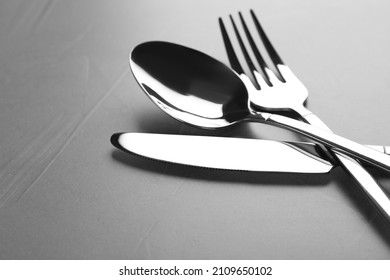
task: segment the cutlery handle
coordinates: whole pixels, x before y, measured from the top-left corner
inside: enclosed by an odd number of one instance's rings
[[[369,172],[362,167],[358,161],[352,158],[330,148],[329,150],[339,162],[340,166],[352,176],[356,181],[369,199],[375,206],[379,212],[385,219],[387,223],[390,223],[390,199],[376,180],[371,176]],[[311,125],[326,130],[331,131],[323,121],[314,114],[309,111],[303,107],[302,110],[297,111],[298,113],[303,111],[307,113],[302,114],[303,118]],[[386,152],[384,148],[382,152]]]
[[[351,174],[359,184],[364,192],[379,211],[380,214],[385,218],[386,222],[390,224],[390,199],[383,190],[373,177],[360,165],[358,161],[348,156],[337,151],[332,150],[335,155],[340,162],[344,169]]]
[[[338,151],[342,153],[361,160],[384,170],[390,173],[390,157],[386,154],[377,151],[371,148],[362,145],[342,137],[320,128],[315,127],[297,120],[283,116],[274,114],[270,114],[265,117],[261,114],[261,122],[295,131],[327,146],[331,148],[334,152]],[[258,122],[260,120],[256,118]]]

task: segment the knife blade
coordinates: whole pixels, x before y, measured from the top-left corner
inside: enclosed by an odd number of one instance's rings
[[[312,143],[296,142],[281,142],[269,140],[207,136],[183,135],[140,133],[117,133],[112,135],[111,142],[115,147],[126,152],[152,159],[167,162],[185,165],[208,168],[243,171],[298,173],[327,173],[331,171],[334,166],[332,162],[324,159],[326,156],[320,146]]]

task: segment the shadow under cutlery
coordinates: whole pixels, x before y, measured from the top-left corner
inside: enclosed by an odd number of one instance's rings
[[[161,114],[157,112],[151,116],[150,112],[144,113],[146,114],[140,116],[139,120],[137,122],[137,126],[136,131],[139,132],[151,133],[172,134],[183,134],[192,135],[213,136],[235,137],[246,138],[258,138],[258,135],[254,132],[249,123],[245,123],[235,126],[221,128],[217,130],[211,129],[204,129],[193,126],[189,124],[178,121],[171,117],[165,114]]]
[[[368,203],[366,195],[361,189],[356,187],[353,181],[344,173],[342,169],[337,167],[330,174],[310,174],[288,173],[252,172],[224,170],[189,166],[154,160],[133,154],[116,149],[111,152],[111,158],[131,168],[149,172],[152,174],[162,174],[172,177],[178,177],[210,182],[244,183],[256,187],[268,186],[283,187],[326,187],[331,181],[335,181],[340,190],[362,216],[366,222],[374,229],[377,234],[390,250],[390,227],[386,220],[381,217],[372,203]]]

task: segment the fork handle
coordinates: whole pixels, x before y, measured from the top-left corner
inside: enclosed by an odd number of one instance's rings
[[[390,199],[376,180],[371,176],[369,172],[362,167],[358,161],[352,158],[330,148],[329,150],[339,162],[342,167],[354,178],[366,195],[375,206],[379,212],[385,219],[390,224]],[[301,114],[305,121],[307,121],[310,125],[327,130],[331,133],[331,131],[323,121],[314,114],[309,111],[305,108],[302,110],[296,111]]]
[[[358,183],[366,195],[375,206],[381,215],[385,218],[386,222],[390,225],[390,199],[375,179],[362,167],[358,161],[348,156],[337,151],[332,151],[343,167]]]
[[[297,120],[276,114],[267,114],[261,113],[258,115],[256,114],[253,119],[259,122],[288,129],[297,132],[323,144],[330,148],[335,152],[337,151],[343,154],[349,155],[350,157],[359,159],[371,165],[381,168],[381,169],[390,173],[390,157],[386,154],[380,152],[347,139],[320,128],[315,127]]]

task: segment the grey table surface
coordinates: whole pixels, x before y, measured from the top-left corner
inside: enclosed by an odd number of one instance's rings
[[[241,11],[247,16],[250,8],[254,9],[282,57],[309,89],[308,108],[313,111],[337,133],[364,144],[390,144],[390,131],[388,127],[390,96],[390,2],[385,0],[345,1],[267,1],[263,0],[215,1],[144,0],[140,1],[0,1],[0,259],[390,259],[390,232],[352,180],[338,167],[329,174],[311,175],[244,173],[183,167],[151,161],[131,156],[115,149],[109,142],[111,134],[121,131],[233,136],[282,140],[301,139],[291,133],[257,124],[240,125],[230,130],[203,131],[178,122],[158,109],[144,94],[131,74],[128,63],[128,55],[132,48],[142,42],[152,40],[170,41],[198,49],[226,63],[227,59],[219,31],[217,18]],[[370,169],[382,185],[390,192],[390,176]]]

